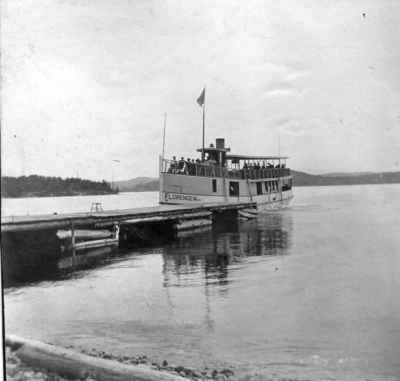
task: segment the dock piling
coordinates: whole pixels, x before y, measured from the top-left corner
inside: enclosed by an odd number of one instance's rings
[[[71,241],[72,259],[72,264],[74,268],[76,264],[76,245],[75,230],[73,221],[71,221]]]

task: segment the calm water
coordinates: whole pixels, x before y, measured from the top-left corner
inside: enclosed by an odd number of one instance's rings
[[[256,220],[222,227],[218,226],[211,231],[180,239],[163,246],[129,252],[112,259],[97,268],[75,273],[70,278],[36,283],[5,290],[6,331],[54,343],[90,349],[95,348],[120,354],[147,354],[151,359],[200,368],[233,365],[238,373],[258,373],[306,380],[399,380],[400,373],[400,185],[380,186],[323,187],[297,188],[291,208],[264,214]],[[126,207],[139,196],[141,205],[156,203],[157,195],[153,193],[124,195],[117,201]],[[62,204],[58,210],[65,210],[66,204]],[[80,203],[74,199],[75,208]]]
[[[158,192],[126,192],[113,195],[101,195],[79,196],[57,197],[24,198],[2,199],[2,214],[6,216],[11,215],[31,215],[59,213],[82,212],[89,212],[93,202],[100,202],[104,210],[121,209],[126,209],[144,206],[148,206],[157,205],[158,201]]]

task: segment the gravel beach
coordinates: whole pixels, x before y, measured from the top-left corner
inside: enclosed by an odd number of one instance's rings
[[[80,351],[80,352],[91,356],[119,362],[130,365],[147,365],[149,368],[174,374],[193,380],[199,380],[234,381],[234,371],[230,369],[211,369],[205,368],[200,370],[188,368],[178,365],[169,364],[165,359],[161,364],[151,361],[146,355],[128,356],[115,356],[106,352],[93,349],[89,351]],[[6,349],[6,369],[7,381],[23,381],[27,380],[42,381],[66,381],[70,380],[59,375],[48,371],[44,369],[35,368],[28,366],[21,361],[13,350],[7,346]],[[91,379],[86,378],[82,381],[90,381]],[[72,346],[67,349],[74,349]]]
[[[5,347],[6,351],[5,355],[6,359],[6,380],[9,381],[70,381],[56,374],[43,369],[38,369],[27,366],[22,362],[15,353],[10,347]]]

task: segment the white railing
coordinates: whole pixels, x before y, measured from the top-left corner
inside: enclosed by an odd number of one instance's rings
[[[276,178],[286,176],[290,176],[290,169],[286,168],[265,168],[255,169],[251,168],[245,169],[231,169],[214,164],[205,162],[204,163],[198,162],[195,163],[183,160],[175,160],[161,159],[160,164],[160,172],[165,173],[185,175],[209,177],[223,177],[235,179],[255,179]]]

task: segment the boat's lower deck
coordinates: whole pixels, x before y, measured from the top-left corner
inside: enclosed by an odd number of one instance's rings
[[[166,173],[160,173],[160,203],[171,204],[209,203],[226,202],[255,202],[262,208],[267,205],[276,204],[289,201],[292,197],[292,176],[267,179],[241,179],[219,178],[192,176]]]

